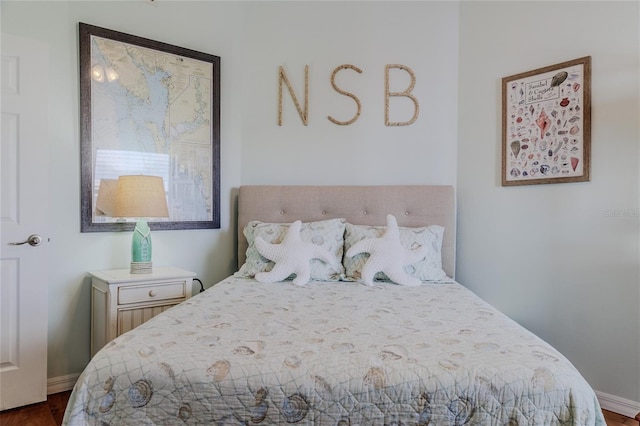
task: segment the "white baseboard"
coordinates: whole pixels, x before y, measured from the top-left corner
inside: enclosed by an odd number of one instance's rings
[[[602,409],[623,415],[627,417],[633,418],[640,413],[640,402],[633,401],[598,391],[595,391],[597,397]]]
[[[51,378],[47,379],[47,394],[53,394],[66,391],[72,390],[80,374],[73,374]]]

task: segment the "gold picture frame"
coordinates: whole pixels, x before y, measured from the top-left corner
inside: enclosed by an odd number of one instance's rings
[[[526,72],[502,78],[502,174],[501,178],[503,186],[578,182],[590,181],[591,118],[591,57],[587,56]]]

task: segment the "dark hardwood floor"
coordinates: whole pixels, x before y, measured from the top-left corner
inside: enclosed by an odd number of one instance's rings
[[[66,407],[71,391],[48,395],[48,401],[10,410],[0,412],[0,426],[61,426]],[[608,426],[640,426],[638,421],[618,414],[603,410],[605,417]]]
[[[62,424],[64,413],[71,391],[48,395],[48,401],[1,412],[0,413],[0,426],[58,426]]]

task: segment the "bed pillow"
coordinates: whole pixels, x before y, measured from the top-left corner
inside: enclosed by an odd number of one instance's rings
[[[405,267],[405,272],[423,281],[447,282],[451,280],[442,269],[442,242],[445,229],[438,225],[431,225],[417,228],[399,227],[400,242],[404,248],[411,250],[423,245],[428,250],[424,259],[414,264]],[[374,226],[354,225],[347,222],[345,232],[345,254],[356,242],[369,238],[380,238],[385,232],[386,226]],[[342,280],[349,281],[360,281],[362,268],[369,256],[366,252],[350,257],[344,256],[343,263],[346,272]],[[388,281],[388,277],[382,273],[376,273],[375,279]]]
[[[344,274],[344,268],[342,264],[344,245],[344,235],[346,223],[345,219],[339,218],[321,221],[302,223],[300,233],[302,241],[310,242],[319,246],[326,250],[334,256],[335,260],[332,265],[318,259],[312,259],[310,263],[310,279],[317,281],[339,281]],[[248,243],[246,254],[246,261],[234,275],[238,277],[254,278],[257,273],[271,271],[275,263],[259,254],[255,245],[255,237],[261,237],[265,242],[275,244],[281,243],[286,234],[290,224],[286,223],[269,223],[257,221],[251,221],[245,227],[243,231]]]
[[[259,236],[254,239],[255,247],[260,255],[276,263],[270,271],[255,273],[255,280],[265,283],[282,281],[294,274],[293,284],[304,285],[310,281],[311,260],[318,259],[335,268],[339,268],[339,263],[333,254],[321,246],[301,239],[300,231],[301,227],[301,221],[297,220],[290,225],[282,242],[278,244],[267,243]]]
[[[400,240],[399,231],[396,219],[393,215],[388,215],[386,229],[381,237],[377,237],[361,239],[345,251],[345,258],[352,258],[360,254],[369,254],[368,258],[362,267],[359,281],[370,286],[374,285],[375,275],[380,272],[384,274],[394,283],[407,286],[418,286],[422,281],[405,271],[404,267],[417,263],[426,257],[429,249],[424,244],[411,249],[404,248]]]

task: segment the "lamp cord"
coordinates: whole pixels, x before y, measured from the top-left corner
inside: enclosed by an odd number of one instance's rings
[[[200,284],[200,292],[206,291],[205,290],[205,289],[201,280],[197,278],[193,278],[194,281],[198,281]]]

